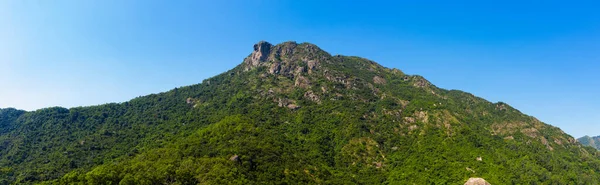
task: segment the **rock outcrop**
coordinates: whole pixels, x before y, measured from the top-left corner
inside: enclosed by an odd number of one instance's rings
[[[471,178],[463,185],[492,185],[486,181],[482,178]]]
[[[243,61],[246,65],[245,71],[246,70],[248,70],[252,68],[260,65],[261,63],[266,61],[269,56],[271,52],[272,44],[269,43],[265,41],[260,41],[260,42],[254,45],[254,50],[249,57],[248,57]]]
[[[248,57],[244,59],[244,70],[247,71],[260,66],[266,66],[269,74],[293,77],[306,72],[311,74],[320,67],[320,62],[325,60],[331,56],[315,45],[307,43],[285,42],[277,45],[273,45],[265,41],[261,41],[254,45],[254,50]]]
[[[426,80],[426,79],[421,76],[416,75],[418,76],[413,76],[414,80],[413,86],[414,85],[416,87],[422,88],[430,86],[430,82]]]
[[[320,104],[321,102],[321,101],[318,95],[317,95],[312,91],[307,91],[304,95],[305,98],[312,101]]]
[[[384,78],[377,76],[376,75],[373,79],[374,83],[379,84],[386,84],[386,80]]]
[[[230,161],[237,161],[235,162],[239,161],[239,156],[238,155],[234,155],[230,157]]]

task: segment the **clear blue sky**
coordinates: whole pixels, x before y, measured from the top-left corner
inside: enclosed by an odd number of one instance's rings
[[[51,106],[73,107],[125,101],[138,96],[170,90],[175,87],[194,84],[232,68],[251,52],[253,44],[261,40],[277,43],[290,40],[315,43],[332,54],[354,55],[369,58],[387,67],[400,69],[407,73],[422,75],[441,88],[464,90],[494,102],[503,101],[545,122],[559,127],[575,137],[586,135],[600,135],[600,18],[600,3],[593,1],[449,1],[378,1],[286,1],[282,0],[260,1],[234,1],[70,0],[0,0],[0,107],[13,107],[30,110]]]

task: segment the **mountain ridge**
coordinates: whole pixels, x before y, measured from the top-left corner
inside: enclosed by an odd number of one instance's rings
[[[158,182],[188,184],[228,184],[232,183],[255,184],[273,183],[332,184],[364,183],[368,184],[397,183],[435,184],[462,183],[473,177],[482,177],[492,184],[570,183],[599,183],[600,153],[581,146],[574,138],[555,127],[544,123],[502,102],[494,103],[465,92],[438,88],[421,76],[404,74],[401,70],[386,68],[368,59],[330,54],[313,44],[288,42],[275,45],[262,41],[253,46],[253,52],[234,68],[217,76],[205,79],[202,83],[178,88],[166,92],[139,97],[126,102],[68,109],[56,107],[27,112],[9,110],[10,114],[0,114],[0,125],[11,125],[15,127],[2,126],[7,134],[0,134],[0,179],[2,183],[93,184],[150,184]]]
[[[600,136],[591,137],[586,135],[578,139],[579,142],[583,145],[592,147],[596,149],[600,150]]]

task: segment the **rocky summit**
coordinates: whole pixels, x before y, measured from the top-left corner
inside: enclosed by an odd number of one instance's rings
[[[401,70],[387,68],[365,58],[330,54],[313,44],[307,43],[286,42],[275,45],[262,41],[253,46],[250,54],[235,68],[194,85],[177,88],[166,92],[139,97],[123,103],[113,103],[97,106],[70,108],[52,107],[29,112],[15,109],[0,109],[0,184],[362,184],[600,184],[600,151],[585,146],[558,128],[542,122],[502,102],[493,103],[466,92],[439,88],[421,76],[405,74]]]

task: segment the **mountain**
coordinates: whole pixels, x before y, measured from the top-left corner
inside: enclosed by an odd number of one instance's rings
[[[370,60],[358,57],[331,55],[313,44],[288,42],[275,45],[265,42],[254,44],[254,51],[235,68],[195,85],[177,88],[167,92],[139,97],[127,102],[69,109],[58,107],[47,108],[29,112],[12,109],[0,109],[0,184],[294,184],[462,184],[466,182],[488,182],[492,184],[600,184],[600,152],[583,146],[561,130],[522,113],[505,103],[493,103],[465,92],[438,88],[421,76],[404,74],[401,70],[386,68]]]
[[[600,136],[592,137],[588,136],[584,136],[584,137],[578,139],[579,142],[583,145],[592,147],[600,150]]]

